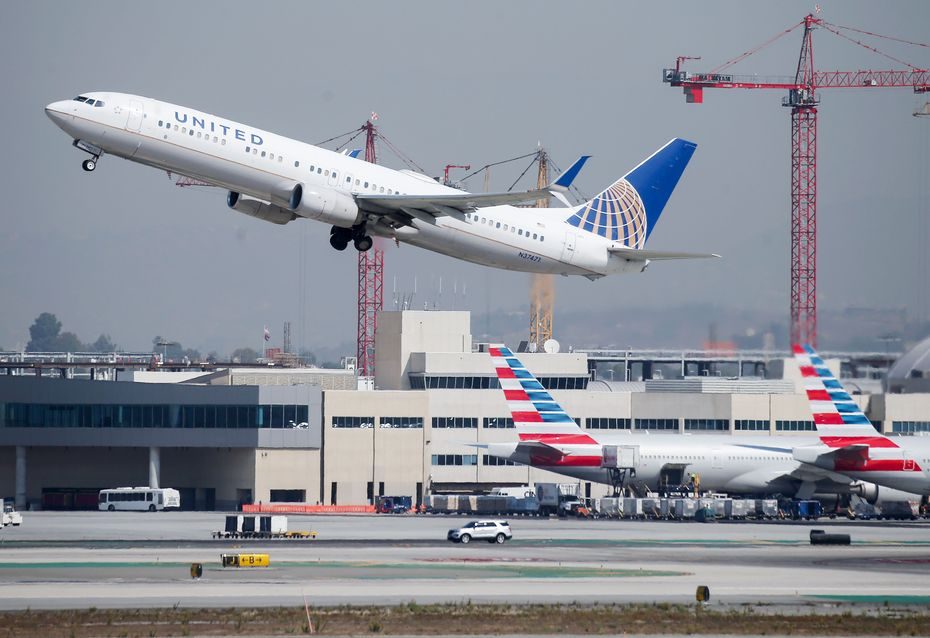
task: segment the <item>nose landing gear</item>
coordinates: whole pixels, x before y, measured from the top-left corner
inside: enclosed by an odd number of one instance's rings
[[[73,144],[75,147],[93,156],[91,159],[84,160],[82,163],[82,167],[84,171],[91,172],[95,170],[97,162],[104,152],[102,148],[81,140],[75,140]]]

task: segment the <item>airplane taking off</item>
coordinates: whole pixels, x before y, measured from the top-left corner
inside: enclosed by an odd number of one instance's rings
[[[879,485],[926,496],[930,494],[930,439],[914,437],[888,437],[876,429],[811,346],[795,345],[793,349],[799,366],[819,436],[820,442],[793,449],[794,458],[808,465],[841,473],[856,479],[869,481]]]
[[[671,487],[684,483],[686,474],[699,474],[701,489],[732,494],[777,494],[804,499],[819,495],[857,495],[874,504],[881,499],[906,500],[892,490],[880,490],[875,484],[853,479],[831,468],[816,467],[796,460],[791,449],[812,444],[812,438],[778,437],[778,445],[766,445],[763,437],[747,435],[708,435],[629,433],[605,434],[582,430],[509,349],[503,346],[490,346],[489,351],[519,438],[516,442],[487,444],[487,454],[587,481],[612,484],[609,471],[604,465],[606,446],[619,446],[629,451],[628,456],[636,459],[635,478],[655,490],[664,485]]]
[[[105,153],[196,179],[228,190],[227,205],[234,210],[279,225],[302,217],[331,224],[330,244],[343,251],[351,241],[359,252],[370,249],[374,234],[482,265],[523,272],[584,276],[592,280],[612,274],[642,272],[652,260],[714,257],[719,255],[647,250],[645,245],[697,145],[676,137],[594,198],[579,206],[569,206],[564,194],[588,157],[581,158],[546,188],[519,192],[473,194],[441,185],[428,176],[408,170],[397,171],[185,107],[134,95],[97,91],[47,105],[47,117],[74,139],[74,146],[93,156],[82,163],[85,171],[92,171]],[[535,200],[552,194],[568,208],[520,208],[511,204]]]

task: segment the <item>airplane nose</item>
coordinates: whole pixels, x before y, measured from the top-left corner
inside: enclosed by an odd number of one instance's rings
[[[67,108],[71,105],[66,101],[58,101],[48,104],[45,108],[45,112],[48,118],[57,125],[60,126],[70,118]]]

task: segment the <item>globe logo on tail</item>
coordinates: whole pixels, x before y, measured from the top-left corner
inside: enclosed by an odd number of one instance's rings
[[[644,204],[637,190],[625,179],[621,178],[600,194],[576,210],[573,216],[566,221],[572,225],[619,243],[630,248],[641,249],[644,245],[647,234],[647,218]]]

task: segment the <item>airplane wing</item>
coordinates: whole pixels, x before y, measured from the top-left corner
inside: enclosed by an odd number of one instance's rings
[[[738,447],[790,453],[801,464],[789,472],[780,473],[773,473],[767,476],[758,473],[755,477],[763,484],[774,484],[783,479],[792,479],[802,483],[798,489],[799,498],[808,498],[815,493],[821,490],[825,492],[835,491],[838,486],[848,486],[851,478],[833,470],[832,453],[841,451],[822,445],[815,445],[791,448],[762,445],[747,445],[743,444]],[[822,464],[816,461],[822,458]]]
[[[641,261],[648,260],[652,261],[663,260],[693,259],[712,258],[720,258],[719,254],[694,253],[680,252],[670,252],[640,249],[636,249],[622,246],[608,248],[608,252],[632,261]]]
[[[487,193],[458,193],[427,195],[389,195],[360,193],[355,195],[356,201],[361,209],[369,213],[386,215],[396,219],[398,213],[408,218],[431,222],[437,217],[446,215],[464,219],[464,213],[478,208],[531,201],[557,193],[561,194],[566,191],[590,156],[582,156],[555,180],[544,188],[517,192]]]
[[[806,464],[814,465],[820,468],[831,469],[842,466],[846,468],[865,465],[869,459],[870,446],[866,443],[854,443],[838,447],[831,447],[820,445],[797,447],[792,450],[792,454],[795,459]]]

